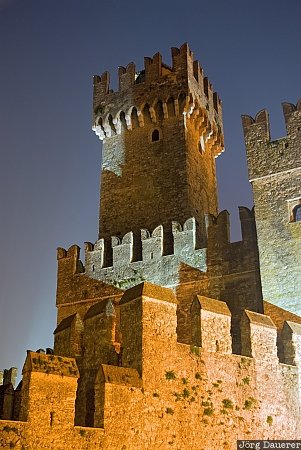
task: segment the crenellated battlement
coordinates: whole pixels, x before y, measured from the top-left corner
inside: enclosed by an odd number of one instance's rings
[[[133,249],[134,245],[138,246],[142,246],[142,251],[141,260],[144,262],[155,262],[162,258],[164,245],[164,229],[163,225],[159,225],[151,232],[146,229],[142,229],[140,233],[140,237],[139,241],[134,241],[134,236],[133,232],[129,232],[121,238],[116,236],[111,237],[111,247],[107,250],[104,239],[99,239],[93,244],[89,242],[85,242],[85,260],[89,265],[90,256],[96,255],[99,262],[98,268],[102,268],[106,267],[105,260],[105,252],[112,253],[112,265],[116,267],[126,266],[135,260],[133,258],[134,254]],[[182,226],[179,222],[173,221],[171,234],[173,242],[173,255],[185,258],[189,260],[192,254],[196,249],[196,240],[197,234],[195,218],[190,218]],[[70,253],[70,248],[66,255]],[[165,235],[168,240],[170,238]]]
[[[104,281],[122,288],[128,288],[146,279],[153,282],[160,282],[164,285],[176,285],[178,279],[179,263],[184,262],[202,271],[206,271],[206,248],[196,249],[197,232],[195,218],[190,218],[182,225],[177,221],[172,222],[172,228],[165,231],[163,225],[159,225],[152,231],[142,229],[139,237],[128,231],[123,237],[112,236],[109,242],[102,238],[93,243],[85,242],[85,267],[80,260],[80,248],[74,244],[67,250],[58,247],[57,256],[59,264],[64,264],[64,271],[75,274],[85,274],[92,278]],[[164,255],[164,239],[171,240],[173,244],[170,254]],[[139,259],[134,258],[134,248],[141,248]],[[162,270],[158,271],[158,263]]]
[[[254,132],[255,129],[257,133],[261,133],[262,140],[270,140],[270,127],[268,111],[265,108],[256,114],[254,118],[248,115],[242,115],[242,120],[243,130],[245,138],[247,138],[248,134]],[[282,104],[283,113],[288,136],[292,134],[296,133],[301,130],[297,128],[300,126],[301,116],[301,99],[295,104],[284,102]]]
[[[290,128],[291,122],[293,122],[298,116],[300,119],[301,109],[301,99],[299,99],[299,100],[296,104],[296,105],[291,103],[285,102],[282,103],[283,112],[285,120],[285,123],[288,130],[288,134],[292,133],[291,132]]]
[[[301,138],[301,100],[299,100],[296,105],[289,103],[283,103],[282,106],[287,131],[287,135],[282,138],[275,140],[271,140],[269,117],[267,110],[262,110],[258,112],[254,118],[247,115],[242,115],[242,122],[247,152],[249,175],[251,181],[255,179],[296,168],[301,166],[301,157],[299,149]]]
[[[13,367],[9,368],[11,369],[5,369],[0,371],[0,386],[5,385],[3,386],[11,384],[14,388],[16,382],[17,374],[17,368]]]
[[[156,53],[152,58],[144,57],[144,70],[136,72],[135,64],[131,62],[125,67],[119,67],[118,73],[119,79],[119,91],[113,92],[110,88],[110,76],[108,72],[104,72],[101,76],[95,75],[93,81],[94,85],[93,104],[93,129],[101,140],[120,134],[125,130],[132,130],[136,128],[141,128],[148,124],[158,125],[161,121],[173,118],[182,118],[182,120],[194,120],[195,125],[200,131],[200,137],[212,148],[217,156],[223,151],[223,133],[221,101],[208,79],[203,75],[203,71],[198,62],[193,59],[193,54],[186,43],[179,48],[172,48],[172,68],[165,64],[160,53]]]
[[[94,97],[94,110],[96,111],[100,103],[109,98],[109,103],[113,100],[107,96],[117,95],[133,86],[138,86],[143,83],[143,89],[147,85],[160,82],[167,82],[169,77],[171,81],[186,81],[186,87],[188,82],[196,82],[200,87],[203,94],[205,94],[208,100],[212,100],[212,105],[218,114],[221,103],[219,98],[208,78],[204,77],[203,70],[200,66],[198,61],[193,59],[193,54],[186,43],[179,48],[174,47],[171,49],[172,59],[172,68],[162,61],[162,55],[158,52],[152,57],[144,57],[144,69],[138,72],[135,65],[132,61],[125,67],[121,66],[118,68],[119,90],[115,93],[110,87],[110,75],[107,71],[100,75],[94,75],[93,80],[95,90]]]
[[[18,442],[25,447],[32,444],[32,431],[40,447],[68,448],[71,441],[74,448],[112,448],[112,442],[136,448],[157,448],[156,441],[168,431],[171,415],[173,439],[179,448],[190,448],[192,426],[183,427],[183,421],[188,419],[193,426],[195,444],[192,448],[196,450],[204,439],[214,443],[213,449],[222,449],[225,436],[231,444],[236,444],[237,433],[247,440],[251,430],[266,436],[295,439],[299,438],[301,397],[300,386],[301,327],[296,323],[285,321],[282,332],[286,363],[279,363],[276,344],[276,327],[269,316],[245,310],[241,325],[244,352],[234,355],[231,346],[231,314],[225,302],[198,295],[193,299],[190,310],[192,315],[191,342],[187,345],[178,342],[177,300],[173,290],[145,282],[126,291],[115,309],[111,301],[105,300],[92,306],[86,313],[81,337],[82,353],[80,357],[65,355],[59,344],[54,355],[28,351],[24,366],[21,391],[4,391],[5,400],[9,396],[19,403],[16,415],[6,415],[0,422],[0,446],[10,448],[10,442]],[[66,319],[63,327],[59,325],[56,334],[71,344],[74,340],[71,334],[66,333]],[[235,426],[236,434],[227,426],[221,440],[219,437],[221,417]],[[114,349],[117,328],[121,329],[119,357]],[[148,421],[158,429],[154,437],[154,427],[144,427]],[[129,434],[129,424],[136,432]],[[72,328],[73,317],[67,328]]]
[[[269,117],[268,113],[266,109],[263,109],[258,112],[255,116],[255,118],[252,117],[248,115],[242,115],[242,120],[243,130],[245,137],[249,134],[248,133],[256,128],[257,132],[261,134],[263,139],[265,138],[269,140],[270,140],[270,130]]]
[[[122,321],[117,326],[123,330],[122,346],[131,345],[132,340],[127,338],[132,333],[139,333],[139,328],[144,321],[138,308],[129,308],[127,314],[125,305],[131,304],[142,299],[167,306],[164,319],[167,323],[171,320],[175,324],[176,317],[175,310],[178,303],[174,291],[148,282],[144,282],[126,290],[118,303],[114,303],[110,300],[103,300],[91,306],[87,311],[83,319],[83,327],[81,331],[86,352],[85,357],[91,359],[94,352],[87,351],[87,347],[93,347],[93,342],[99,345],[98,350],[101,354],[101,346],[107,346],[115,342],[116,321]],[[231,313],[226,302],[196,294],[190,305],[191,325],[191,340],[190,344],[202,348],[205,352],[232,354],[231,331]],[[257,313],[252,311],[244,310],[240,324],[240,331],[242,335],[242,347],[241,354],[250,358],[271,362],[271,357],[278,364],[277,347],[277,329],[271,317],[266,314]],[[282,357],[286,364],[295,365],[301,365],[300,353],[301,347],[301,324],[284,320],[281,336],[285,348]],[[75,314],[62,320],[54,332],[55,336],[65,333],[65,340],[71,343],[81,338],[74,339],[71,334],[67,335],[66,330],[72,330],[75,318]],[[62,349],[62,343],[56,345],[56,354],[60,354],[66,357],[79,356],[71,352],[68,356]],[[173,333],[168,336],[175,344],[177,332],[174,324]],[[137,326],[136,330],[132,330],[134,322]],[[95,328],[91,326],[94,320]],[[128,314],[132,315],[130,321]],[[121,314],[118,314],[121,307]],[[99,336],[94,335],[99,332]],[[45,359],[45,355],[40,356]],[[147,314],[144,310],[143,314]]]
[[[196,218],[189,218],[182,224],[174,220],[167,230],[163,225],[159,225],[152,231],[142,229],[139,236],[130,231],[122,237],[113,235],[109,241],[102,238],[93,243],[85,242],[85,264],[83,265],[80,259],[80,248],[74,244],[67,250],[58,247],[57,256],[60,270],[69,276],[77,274],[107,283],[122,289],[126,289],[145,280],[164,286],[175,287],[180,283],[180,272],[183,264],[195,269],[201,274],[205,275],[208,269],[215,272],[239,272],[243,259],[248,270],[256,264],[256,254],[251,252],[256,243],[254,219],[254,212],[244,207],[240,207],[240,216],[243,240],[239,242],[230,243],[230,228],[229,215],[227,211],[223,211],[216,217],[210,215],[206,217],[206,224],[208,247],[199,248]],[[164,253],[165,241],[173,243],[168,253]],[[229,261],[222,267],[220,262],[222,258]]]
[[[91,271],[113,266],[117,267],[126,266],[132,263],[140,260],[143,262],[155,262],[166,256],[176,256],[180,257],[184,260],[191,261],[192,254],[199,250],[206,250],[197,248],[197,226],[195,218],[192,217],[186,220],[183,225],[176,221],[172,221],[171,231],[170,231],[173,243],[172,251],[167,255],[163,255],[164,243],[164,239],[171,239],[165,232],[163,225],[159,225],[152,231],[145,229],[141,229],[140,237],[134,236],[134,232],[128,232],[122,237],[112,235],[109,248],[104,238],[98,239],[95,243],[85,242],[85,266],[90,265],[91,259],[97,258],[98,264]],[[225,210],[215,217],[211,215],[206,217],[207,234],[211,234],[212,239],[220,248],[222,243],[231,245],[230,240],[230,228],[229,213]],[[251,227],[254,222],[254,212],[245,207],[239,207],[240,217],[243,236],[243,240],[247,240],[251,237],[254,237],[254,229]],[[71,259],[74,260],[80,260],[80,246],[73,245],[67,250],[61,247],[57,248],[57,260]],[[138,260],[134,259],[134,254],[133,250],[134,246],[142,247],[141,258]],[[112,255],[111,266],[105,257],[107,252]]]

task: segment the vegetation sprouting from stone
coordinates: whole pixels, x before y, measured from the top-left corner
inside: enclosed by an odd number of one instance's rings
[[[239,363],[239,367],[242,369],[248,368],[251,364],[251,360],[248,359],[244,357],[242,357]]]
[[[214,412],[213,408],[207,407],[209,408],[205,408],[204,411],[204,415],[207,416],[211,416],[215,413]]]
[[[172,369],[171,371],[167,371],[165,374],[166,379],[169,380],[174,380],[176,379],[176,375],[174,371]]]
[[[223,399],[222,402],[224,408],[229,409],[233,409],[233,405],[234,406],[232,401],[229,399]]]
[[[251,398],[246,399],[244,403],[244,409],[247,410],[251,410],[256,404],[256,399],[253,398],[253,397],[249,397]]]
[[[18,433],[18,428],[15,427],[5,426],[3,427],[3,431],[7,432],[11,432]]]
[[[195,354],[195,355],[199,356],[200,352],[199,347],[195,346],[191,346],[190,349],[191,353]]]
[[[267,415],[267,423],[270,425],[272,425],[273,421],[273,417],[269,415],[268,417]]]
[[[188,389],[186,387],[183,391],[183,398],[188,398],[190,395],[190,393]]]

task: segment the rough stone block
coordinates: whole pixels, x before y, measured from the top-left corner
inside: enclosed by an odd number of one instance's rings
[[[276,327],[269,316],[245,310],[241,320],[241,334],[242,354],[262,361],[270,362],[271,364],[275,364],[278,362],[277,351],[277,331]]]
[[[232,349],[232,343],[230,331],[231,329],[231,314],[225,302],[197,295],[191,306],[192,328],[192,344],[201,347],[206,351],[213,352],[231,353]]]
[[[301,371],[301,324],[292,322],[290,321],[286,321],[283,326],[281,334],[282,342],[283,346],[284,360],[285,364],[298,365]]]

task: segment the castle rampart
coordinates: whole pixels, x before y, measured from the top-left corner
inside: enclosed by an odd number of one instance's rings
[[[252,436],[260,435],[262,439],[297,439],[300,428],[300,393],[297,381],[299,376],[300,332],[298,324],[288,323],[284,325],[288,364],[279,364],[276,351],[275,326],[269,317],[248,311],[241,323],[244,346],[249,356],[234,355],[231,351],[230,319],[229,310],[224,302],[204,297],[196,298],[192,306],[195,319],[192,325],[192,333],[202,345],[185,345],[177,342],[176,325],[176,300],[172,290],[144,283],[127,291],[120,301],[122,341],[121,359],[113,364],[103,363],[100,358],[93,385],[94,393],[93,426],[74,426],[77,402],[75,402],[77,379],[79,375],[75,359],[58,356],[29,352],[23,371],[21,421],[0,421],[0,444],[5,450],[13,443],[20,443],[25,449],[29,446],[63,449],[72,441],[72,446],[75,450],[96,448],[119,449],[123,446],[130,448],[149,448],[158,449],[165,445],[173,445],[180,448],[200,449],[208,441],[213,450],[227,449],[232,450],[236,444],[236,439],[248,439]],[[113,317],[114,309],[105,301],[102,307],[95,308],[86,316],[85,325],[95,315]],[[107,321],[107,337],[111,335],[112,325]],[[98,342],[101,347],[105,347],[108,340]],[[52,403],[48,403],[47,398],[51,390]]]
[[[169,240],[172,244],[171,254],[164,254],[164,244],[165,234],[163,225],[159,225],[151,232],[145,229],[141,230],[140,239],[132,233],[128,233],[123,238],[115,237],[111,238],[111,249],[106,246],[104,239],[99,239],[95,244],[85,243],[85,266],[80,262],[78,247],[74,246],[67,251],[63,249],[58,249],[58,280],[57,303],[59,310],[58,324],[66,317],[78,312],[82,320],[90,307],[102,299],[114,299],[118,304],[122,291],[145,281],[152,282],[162,286],[174,288],[179,301],[178,312],[178,334],[182,342],[190,342],[190,306],[195,293],[226,300],[232,314],[232,330],[235,343],[235,352],[240,350],[239,320],[245,308],[263,313],[259,275],[257,271],[258,264],[255,228],[253,212],[241,206],[240,213],[243,241],[230,243],[230,232],[229,215],[225,210],[216,217],[207,216],[207,232],[208,248],[198,248],[197,241],[196,221],[191,217],[182,225],[177,222],[172,223]],[[134,259],[134,247],[141,245],[142,249],[140,260]],[[113,256],[109,265],[107,256],[109,252]]]

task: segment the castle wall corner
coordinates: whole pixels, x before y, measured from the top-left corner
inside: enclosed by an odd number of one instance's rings
[[[245,310],[241,320],[241,334],[242,354],[246,356],[252,357],[257,361],[274,364],[274,365],[279,363],[277,352],[277,331],[276,327],[272,321],[268,316],[258,313]]]
[[[206,351],[211,352],[232,353],[231,324],[231,315],[226,303],[221,301],[202,296],[197,295],[193,302],[191,307],[192,327],[192,341],[193,345],[201,347]]]
[[[135,369],[139,372],[143,379],[149,379],[157,376],[162,371],[166,361],[166,355],[172,358],[172,353],[175,346],[177,338],[176,329],[177,324],[176,315],[176,311],[177,305],[174,293],[169,289],[161,287],[146,282],[127,290],[120,302],[120,326],[122,337],[122,366]],[[165,352],[168,347],[169,352]]]
[[[36,426],[50,428],[58,426],[63,428],[74,424],[76,391],[77,389],[77,380],[79,375],[76,363],[74,359],[57,356],[31,352],[28,351],[27,357],[23,369],[23,377],[21,397],[20,420],[32,423]]]

